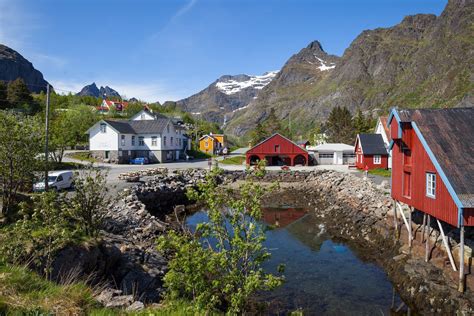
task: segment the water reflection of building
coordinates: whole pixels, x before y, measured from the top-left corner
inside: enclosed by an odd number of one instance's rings
[[[295,222],[287,227],[286,229],[290,234],[308,247],[313,251],[319,251],[324,241],[328,239],[328,235],[326,233],[325,227],[321,220],[311,214],[309,214],[300,220]]]
[[[263,219],[266,224],[273,226],[277,228],[283,228],[303,217],[308,212],[302,208],[263,208]]]

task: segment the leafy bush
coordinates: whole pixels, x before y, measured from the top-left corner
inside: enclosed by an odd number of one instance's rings
[[[63,197],[53,191],[43,193],[32,198],[34,207],[31,211],[26,204],[22,204],[21,213],[24,216],[14,224],[3,229],[0,239],[1,243],[0,247],[1,253],[10,263],[27,262],[32,262],[34,266],[40,268],[46,277],[49,278],[51,271],[51,267],[56,253],[72,242],[80,239],[81,233],[70,221],[69,213],[65,206]]]
[[[180,233],[172,230],[165,236],[161,236],[158,241],[159,250],[171,252],[171,259],[169,263],[169,270],[164,279],[168,291],[166,298],[170,301],[178,300],[183,298],[192,300],[198,308],[209,310],[217,309],[233,313],[244,313],[249,301],[256,292],[264,290],[271,290],[283,283],[283,277],[263,272],[261,265],[269,258],[270,254],[263,245],[265,238],[264,226],[259,222],[262,218],[262,212],[260,206],[261,198],[267,191],[259,185],[249,181],[240,186],[238,199],[232,191],[219,186],[219,170],[215,169],[207,175],[205,182],[199,184],[197,190],[188,190],[188,198],[205,203],[208,210],[209,221],[198,225],[194,234],[190,232]]]
[[[72,218],[79,224],[83,232],[89,236],[97,236],[99,231],[102,227],[103,220],[109,206],[113,200],[110,196],[106,180],[107,176],[107,172],[104,172],[99,169],[90,166],[79,173],[77,173],[74,181],[75,191],[76,191],[67,201]]]

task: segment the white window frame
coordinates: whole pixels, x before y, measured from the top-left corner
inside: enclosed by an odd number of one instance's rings
[[[143,136],[139,136],[138,138],[138,142],[139,146],[145,146],[145,141]]]
[[[426,172],[426,196],[432,198],[436,198],[436,174],[432,172]]]
[[[125,136],[125,135],[121,135],[121,146],[125,146],[125,141],[126,143]]]
[[[378,165],[382,163],[382,159],[381,155],[374,155],[373,158],[373,162],[374,164],[378,164]]]
[[[107,124],[105,123],[101,123],[100,126],[100,132],[102,133],[106,133],[107,131]]]
[[[166,146],[167,146],[167,142],[166,137],[165,135],[163,138],[163,145]]]
[[[134,146],[135,146],[135,136],[131,136],[131,145]]]
[[[157,146],[157,136],[152,136],[151,138],[151,142],[152,146]]]

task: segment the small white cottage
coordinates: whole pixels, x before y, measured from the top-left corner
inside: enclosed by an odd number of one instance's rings
[[[164,115],[154,113],[145,109],[136,114],[129,120],[102,120],[93,125],[88,131],[90,150],[93,157],[103,160],[116,163],[128,163],[130,159],[138,157],[144,157],[148,158],[150,162],[167,162],[176,160],[183,156],[190,143],[183,127]]]

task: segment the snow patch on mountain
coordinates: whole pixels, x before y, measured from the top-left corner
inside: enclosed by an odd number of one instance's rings
[[[230,95],[235,94],[239,92],[244,89],[251,87],[258,90],[263,89],[266,85],[270,83],[273,78],[278,74],[278,71],[271,71],[264,74],[260,76],[240,76],[238,79],[234,77],[227,79],[221,79],[216,83],[216,87],[225,94]]]
[[[315,55],[314,56],[320,63],[319,70],[324,71],[326,71],[332,69],[336,67],[335,63],[330,63],[328,66],[326,63],[323,59],[320,58]]]

